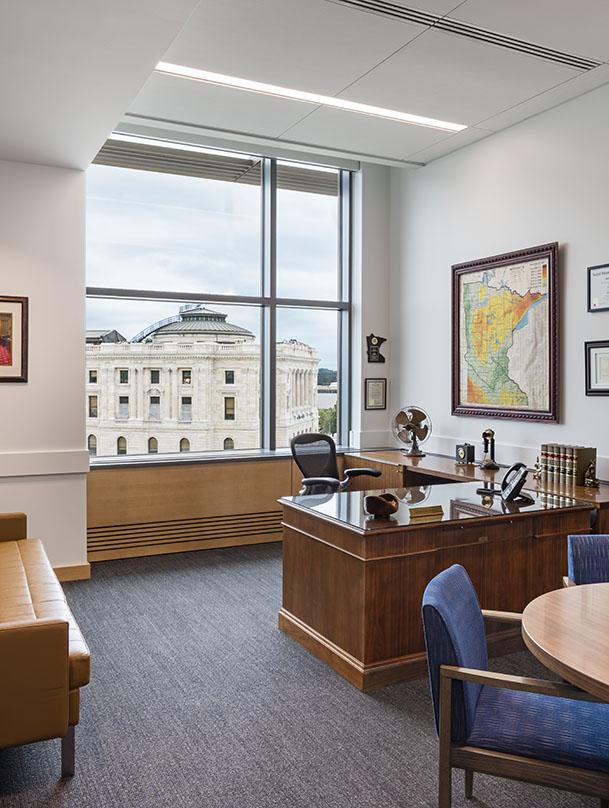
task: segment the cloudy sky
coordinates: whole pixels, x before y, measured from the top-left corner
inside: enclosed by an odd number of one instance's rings
[[[95,286],[221,294],[254,295],[260,294],[260,192],[259,187],[165,174],[94,165],[87,171],[88,195],[87,235],[87,285]],[[278,294],[287,297],[337,299],[337,197],[278,190]],[[157,320],[177,314],[180,304],[134,301],[88,300],[87,328],[115,328],[128,339]],[[288,309],[278,312],[278,339],[296,338],[318,349],[322,366],[336,368],[337,313]],[[256,307],[216,306],[232,321],[260,335],[260,312]]]

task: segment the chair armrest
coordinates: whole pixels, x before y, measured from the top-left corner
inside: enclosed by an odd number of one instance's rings
[[[518,613],[492,610],[482,609],[482,614],[485,619],[488,619],[515,625],[521,625],[522,621],[522,614]]]
[[[5,541],[25,539],[27,536],[27,518],[25,514],[17,512],[18,513],[4,513],[0,514],[0,541]]]
[[[336,490],[338,490],[340,486],[340,482],[338,479],[330,477],[311,477],[302,479],[302,487],[309,487],[319,485],[323,485],[331,487]]]
[[[441,665],[440,670],[441,676],[451,679],[473,682],[493,687],[510,689],[575,700],[580,700],[603,703],[602,701],[589,693],[574,686],[566,683],[509,675],[495,672]]]
[[[347,480],[356,477],[362,476],[381,477],[381,470],[369,468],[349,468],[344,470],[344,475]]]
[[[0,714],[0,748],[65,736],[68,728],[69,702],[69,670],[68,647],[69,626],[67,621],[50,619],[0,624]]]
[[[564,589],[565,588],[572,587],[576,586],[576,583],[571,579],[567,576],[563,576],[562,581]]]

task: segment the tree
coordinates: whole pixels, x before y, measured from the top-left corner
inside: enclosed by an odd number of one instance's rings
[[[320,432],[330,435],[336,434],[337,428],[337,411],[336,404],[331,407],[325,408],[319,410],[319,428]]]
[[[318,368],[318,385],[323,386],[327,386],[332,383],[337,381],[337,371],[325,368]]]

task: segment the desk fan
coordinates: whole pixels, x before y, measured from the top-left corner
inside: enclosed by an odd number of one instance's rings
[[[407,405],[399,410],[393,419],[392,426],[392,432],[397,441],[406,446],[403,450],[407,456],[416,457],[422,457],[426,455],[419,447],[431,436],[432,426],[430,417],[422,408],[412,405]]]

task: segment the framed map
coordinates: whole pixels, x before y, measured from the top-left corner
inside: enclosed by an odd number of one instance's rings
[[[553,243],[453,266],[453,325],[452,414],[460,415],[513,418],[554,422],[558,421],[558,295],[557,286],[558,264],[558,243]]]

